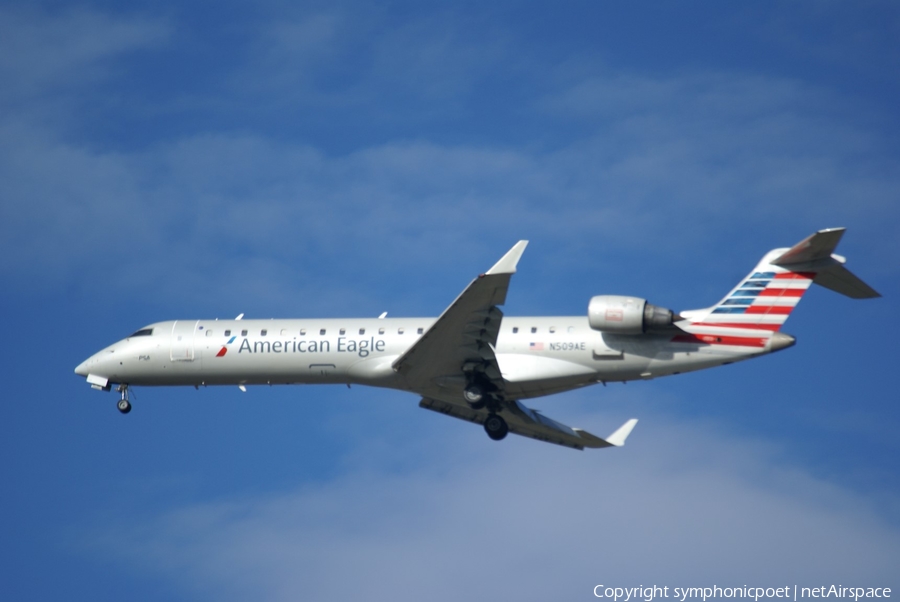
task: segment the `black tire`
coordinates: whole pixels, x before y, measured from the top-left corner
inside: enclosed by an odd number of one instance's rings
[[[129,401],[124,399],[120,399],[117,405],[118,410],[123,414],[128,414],[132,409],[131,405]]]
[[[509,431],[506,421],[501,417],[495,414],[490,414],[484,424],[484,428],[487,434],[492,440],[499,441],[505,438]]]

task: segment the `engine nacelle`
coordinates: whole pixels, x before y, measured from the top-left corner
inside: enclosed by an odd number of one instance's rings
[[[594,296],[590,301],[588,309],[589,324],[592,329],[617,334],[636,335],[663,329],[671,326],[676,319],[676,314],[670,310],[653,305],[643,299],[631,297],[612,295]]]

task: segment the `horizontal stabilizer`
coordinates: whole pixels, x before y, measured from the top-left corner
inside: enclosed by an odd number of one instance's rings
[[[818,231],[794,246],[771,262],[774,265],[796,272],[807,272],[814,274],[813,282],[834,291],[855,299],[880,297],[880,294],[843,266],[844,258],[832,254],[844,233],[845,228],[833,228]]]
[[[794,264],[799,264],[829,258],[844,234],[846,228],[832,228],[818,231],[792,247],[787,251],[772,261],[773,264],[785,267]]]
[[[526,437],[575,449],[617,447],[622,446],[637,422],[637,418],[628,421],[605,440],[580,429],[568,427],[545,416],[539,412],[528,408],[519,402],[508,402],[500,413],[509,427],[509,432]],[[479,424],[484,424],[490,414],[486,409],[475,410],[467,405],[448,402],[431,398],[423,398],[420,402],[420,407]]]
[[[835,263],[834,265],[822,271],[817,273],[812,282],[834,291],[855,299],[874,298],[882,296],[868,285],[839,263]]]

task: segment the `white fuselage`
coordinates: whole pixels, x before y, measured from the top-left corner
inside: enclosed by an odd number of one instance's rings
[[[153,333],[126,338],[93,355],[75,369],[77,374],[102,376],[112,383],[149,386],[170,385],[227,385],[341,383],[366,385],[413,391],[421,395],[463,388],[466,383],[456,374],[434,378],[428,386],[411,387],[391,365],[431,327],[434,318],[364,319],[197,320],[160,322],[141,329]],[[675,342],[672,335],[617,335],[591,330],[585,316],[559,317],[504,317],[494,349],[509,397],[523,399],[555,393],[600,382],[646,379],[721,365],[770,352],[774,348]]]
[[[108,391],[114,383],[121,396],[116,406],[124,415],[132,410],[127,391],[134,385],[235,385],[323,383],[358,384],[409,391],[422,396],[419,407],[481,425],[491,439],[501,440],[509,433],[577,449],[621,446],[638,420],[632,418],[605,439],[583,430],[564,425],[524,406],[519,400],[553,394],[597,383],[647,379],[718,366],[784,349],[794,344],[795,339],[779,330],[813,282],[855,298],[875,298],[879,294],[843,267],[845,259],[832,253],[844,230],[839,228],[818,231],[792,247],[771,250],[717,305],[676,313],[636,297],[601,294],[590,299],[586,316],[550,317],[505,317],[499,307],[505,303],[508,286],[528,241],[519,241],[492,267],[472,280],[438,318],[267,320],[235,320],[181,320],[153,324],[91,356],[74,370],[94,388]]]

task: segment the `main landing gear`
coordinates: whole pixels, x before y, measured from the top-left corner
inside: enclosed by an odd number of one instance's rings
[[[492,440],[499,441],[505,438],[509,431],[508,423],[497,413],[502,407],[498,398],[492,393],[493,387],[486,383],[480,383],[474,378],[463,390],[463,397],[470,408],[477,411],[487,408],[488,416],[484,423],[484,429]]]
[[[490,413],[484,424],[484,428],[487,434],[492,440],[499,441],[505,438],[509,431],[508,425],[504,419],[496,414]]]
[[[478,410],[484,408],[486,403],[486,396],[483,390],[479,385],[471,384],[464,389],[463,395],[465,400],[472,409]]]
[[[127,414],[131,411],[132,407],[128,398],[128,384],[120,384],[117,388],[117,392],[121,393],[121,398],[117,403],[117,407],[119,411],[123,414]]]

